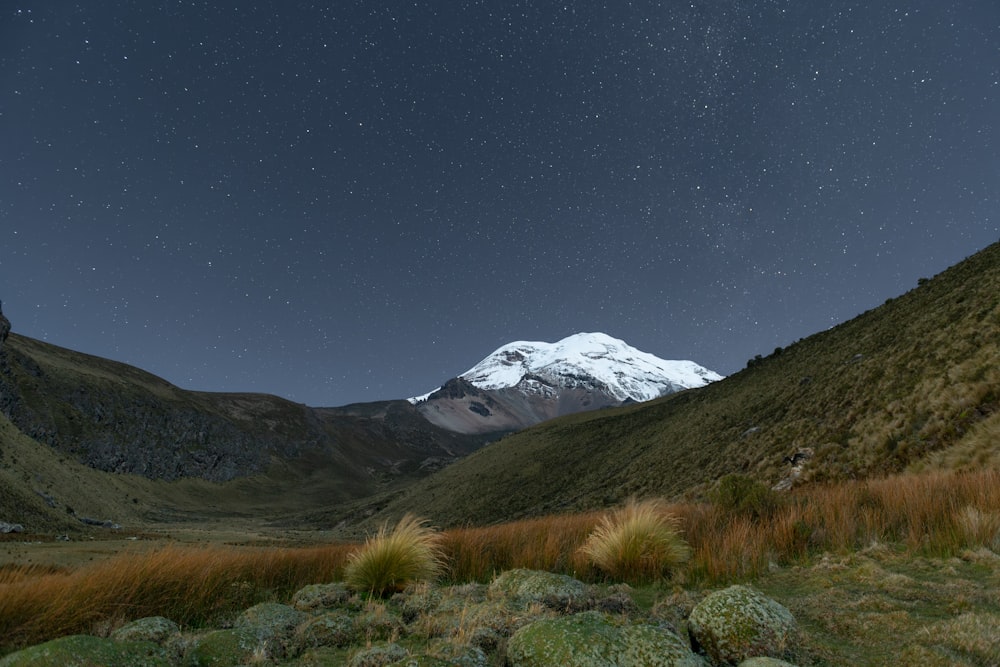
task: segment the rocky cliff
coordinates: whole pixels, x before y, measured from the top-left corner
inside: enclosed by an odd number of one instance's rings
[[[400,474],[420,474],[427,460],[450,461],[475,449],[482,441],[446,431],[425,422],[408,403],[369,414],[311,408],[273,396],[257,394],[220,394],[185,391],[157,377],[128,365],[72,351],[11,333],[0,351],[0,411],[24,434],[98,470],[171,480],[193,476],[221,482],[260,473],[276,462],[310,461],[301,467],[310,471],[330,468],[331,483],[351,484],[362,494]],[[6,318],[3,332],[10,333]]]

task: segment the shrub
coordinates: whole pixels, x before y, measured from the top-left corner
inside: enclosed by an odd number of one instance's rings
[[[771,516],[777,508],[779,503],[777,494],[765,484],[748,476],[734,473],[726,475],[719,479],[717,485],[711,494],[712,500],[724,511],[743,516],[759,519]]]
[[[603,518],[580,549],[581,553],[595,566],[607,575],[615,579],[636,582],[642,582],[666,576],[689,558],[691,550],[679,533],[677,518],[667,513],[662,502],[657,500],[649,500],[641,502],[630,500],[624,507]]]
[[[368,538],[361,549],[349,555],[344,574],[345,583],[356,591],[382,596],[401,591],[408,584],[417,581],[435,579],[443,570],[443,557],[439,544],[439,536],[437,532],[426,526],[427,522],[407,513],[390,533],[385,523],[375,536]]]

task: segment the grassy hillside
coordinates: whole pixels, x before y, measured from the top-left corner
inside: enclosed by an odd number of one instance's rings
[[[482,438],[454,434],[430,425],[405,401],[386,402],[359,409],[312,408],[269,395],[189,392],[133,367],[11,333],[0,350],[0,521],[19,523],[31,532],[60,532],[81,526],[75,514],[124,524],[248,517],[263,521],[316,506],[345,506],[360,498],[408,483],[479,447]]]
[[[1000,246],[996,243],[900,297],[843,324],[751,361],[746,369],[720,382],[640,405],[559,419],[508,437],[417,484],[384,506],[377,519],[415,510],[444,525],[487,523],[546,513],[609,506],[633,495],[675,497],[702,493],[726,473],[743,473],[773,484],[792,474],[784,458],[804,449],[811,454],[795,484],[877,476],[913,469],[982,467],[1000,461],[998,413],[1000,388]]]

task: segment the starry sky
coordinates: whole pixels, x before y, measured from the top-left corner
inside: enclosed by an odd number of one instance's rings
[[[556,340],[580,331],[602,331],[665,359],[691,359],[726,375],[747,361],[873,308],[1000,238],[1000,4],[994,0],[799,0],[366,2],[147,0],[6,0],[0,4],[0,299],[16,333],[136,365],[190,390],[268,392],[318,407],[426,393],[510,340]]]

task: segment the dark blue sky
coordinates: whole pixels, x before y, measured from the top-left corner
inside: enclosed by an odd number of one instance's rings
[[[689,358],[726,375],[750,358],[841,322],[902,292],[1000,238],[1000,9],[996,0],[605,2],[71,2],[7,2],[0,12],[0,298],[16,332],[142,367],[188,389],[271,392],[316,406],[401,397],[426,392],[512,339],[553,341],[579,331],[602,331],[663,358]]]

